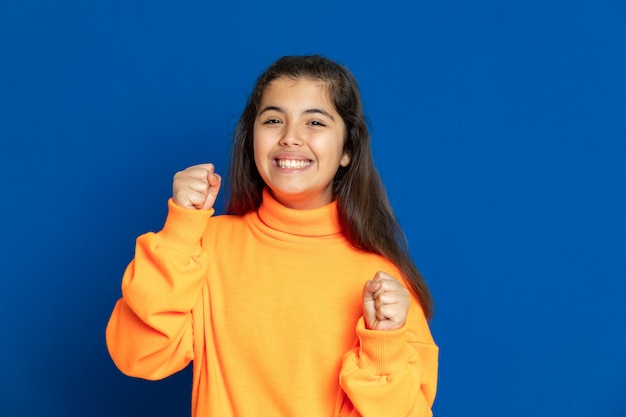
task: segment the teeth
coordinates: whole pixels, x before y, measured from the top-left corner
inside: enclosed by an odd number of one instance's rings
[[[281,159],[277,160],[277,165],[281,168],[300,169],[306,167],[311,164],[311,161],[307,160],[290,160]]]

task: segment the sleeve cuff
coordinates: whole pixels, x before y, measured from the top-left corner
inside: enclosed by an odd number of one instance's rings
[[[213,208],[206,210],[194,210],[181,207],[175,204],[171,198],[168,201],[168,214],[163,228],[159,233],[163,239],[170,246],[178,248],[183,250],[192,251],[200,245],[200,241],[206,229],[208,220],[212,217],[215,211]]]
[[[370,330],[366,328],[364,319],[362,316],[357,323],[356,332],[359,338],[360,344],[360,352],[357,366],[360,368],[370,368],[375,375],[388,375],[406,368],[410,358],[410,353],[407,344],[407,333],[406,326],[400,329],[391,331],[382,331]]]

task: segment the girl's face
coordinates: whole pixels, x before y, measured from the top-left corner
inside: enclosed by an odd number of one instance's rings
[[[253,138],[255,163],[260,174],[276,199],[285,206],[297,209],[307,209],[318,208],[331,202],[333,198],[332,191],[333,178],[340,166],[345,167],[350,163],[350,156],[343,150],[346,130],[343,120],[334,108],[323,82],[306,78],[299,79],[279,78],[270,83],[265,89],[254,125]]]

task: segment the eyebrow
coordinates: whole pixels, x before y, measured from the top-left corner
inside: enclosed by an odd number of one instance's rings
[[[313,114],[321,114],[329,118],[334,121],[335,120],[333,116],[325,110],[317,108],[310,108],[312,109],[308,109],[303,112],[304,115]],[[270,111],[276,111],[280,113],[285,113],[285,111],[281,108],[277,106],[267,106],[261,110],[258,114],[260,115],[265,112]]]

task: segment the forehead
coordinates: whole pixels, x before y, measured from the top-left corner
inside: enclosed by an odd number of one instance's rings
[[[303,103],[310,102],[320,104],[322,103],[333,108],[334,106],[330,97],[330,91],[328,83],[320,80],[309,78],[296,78],[280,77],[270,82],[264,90],[261,98],[261,102],[266,104],[269,102],[277,101],[297,103]]]

